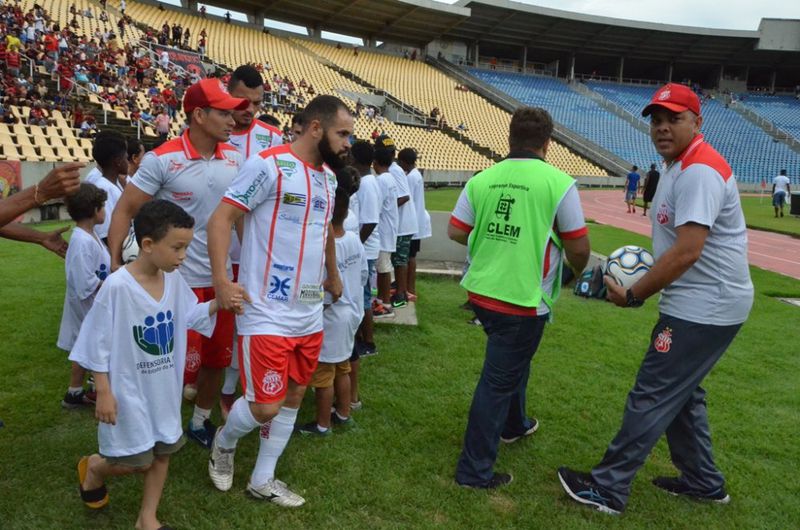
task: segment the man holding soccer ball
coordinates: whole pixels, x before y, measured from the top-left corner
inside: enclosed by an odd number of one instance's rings
[[[637,308],[648,298],[661,290],[660,317],[652,332],[650,344],[626,403],[621,427],[601,462],[586,474],[563,467],[557,472],[562,486],[573,500],[609,514],[619,514],[625,509],[633,478],[662,434],[666,433],[672,461],[681,476],[655,478],[652,484],[671,494],[724,504],[731,500],[724,488],[724,477],[714,463],[702,381],[727,349],[749,314],[754,295],[747,262],[747,233],[736,184],[729,164],[704,140],[700,130],[703,121],[698,96],[687,87],[669,83],[658,90],[642,114],[650,117],[651,140],[666,163],[652,206],[653,243],[656,261],[651,270],[627,290],[607,276],[608,299],[620,307]]]

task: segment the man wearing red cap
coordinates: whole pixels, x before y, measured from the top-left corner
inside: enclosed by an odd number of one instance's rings
[[[226,143],[234,126],[233,111],[245,108],[248,100],[232,97],[218,79],[205,79],[191,86],[185,93],[183,103],[189,127],[181,136],[168,141],[146,154],[137,172],[126,187],[114,211],[108,236],[113,268],[121,267],[121,249],[132,219],[144,203],[154,198],[169,200],[179,205],[195,219],[194,237],[180,271],[201,302],[215,298],[207,246],[206,223],[243,163],[243,157],[236,149]],[[185,381],[189,383],[197,382],[197,393],[194,414],[186,431],[190,438],[209,448],[216,429],[208,418],[217,396],[223,369],[230,364],[233,335],[233,313],[223,311],[218,314],[215,331],[210,339],[190,331],[187,349]],[[227,273],[231,277],[230,263]]]
[[[733,340],[750,312],[754,290],[748,270],[746,228],[735,179],[726,160],[705,141],[699,131],[703,121],[698,97],[690,88],[672,83],[659,89],[641,115],[650,117],[651,140],[666,164],[652,203],[653,244],[656,263],[648,273],[626,291],[607,277],[608,299],[620,307],[639,308],[647,298],[661,291],[659,318],[651,334],[651,342],[626,403],[622,425],[601,462],[587,474],[561,467],[558,472],[560,483],[572,499],[606,513],[620,514],[625,508],[634,476],[662,434],[666,434],[672,461],[681,474],[677,477],[657,477],[652,484],[671,494],[721,504],[729,503],[723,476],[714,463],[703,387],[699,386]]]

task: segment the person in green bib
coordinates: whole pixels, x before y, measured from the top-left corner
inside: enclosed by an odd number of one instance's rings
[[[578,192],[573,178],[545,162],[553,127],[552,119],[545,109],[524,107],[517,110],[511,120],[509,138],[510,153],[507,158],[471,178],[461,194],[448,224],[448,237],[468,247],[470,266],[462,281],[470,302],[487,335],[486,354],[482,372],[473,397],[461,455],[457,465],[455,480],[461,486],[483,489],[492,489],[512,482],[512,474],[493,472],[499,442],[512,443],[535,432],[539,423],[526,413],[526,390],[531,363],[560,290],[562,263],[564,257],[578,274],[586,266],[591,250]]]

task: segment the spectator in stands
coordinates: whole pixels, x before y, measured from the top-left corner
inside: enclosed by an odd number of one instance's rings
[[[374,128],[370,136],[373,142],[380,136],[380,132],[379,132],[378,128]]]
[[[650,170],[645,177],[643,197],[643,216],[646,216],[647,209],[654,196],[658,183],[661,174],[656,169],[656,165],[651,163]]]
[[[91,7],[87,6],[85,10],[82,13],[82,15],[86,18],[90,18],[90,19],[94,18],[94,16]]]
[[[202,5],[199,10],[199,11],[201,18],[206,18],[206,13],[207,11],[205,5]]]
[[[312,97],[315,96],[316,92],[312,84],[309,84],[307,91],[307,94]]]
[[[0,104],[0,120],[2,120],[2,123],[9,124],[9,125],[14,124],[18,122],[18,118],[14,114],[12,110],[7,108],[1,101]]]
[[[226,23],[230,24],[231,22],[231,13],[228,11],[227,10],[224,16],[225,16]]]
[[[170,117],[166,110],[162,106],[160,113],[156,116],[155,120],[156,130],[162,142],[166,140],[170,130]]]
[[[17,50],[9,49],[6,55],[6,69],[9,74],[15,77],[18,77],[20,73],[21,61],[21,56]]]
[[[169,54],[167,50],[163,50],[160,55],[160,57],[159,64],[162,69],[162,70],[167,71],[169,66],[170,59],[169,58]]]
[[[786,199],[791,193],[790,186],[790,181],[787,175],[787,171],[783,169],[780,170],[780,174],[773,179],[772,192],[772,202],[775,212],[775,217],[784,217],[784,206]]]
[[[108,22],[109,19],[107,14],[106,11],[101,11],[100,15],[99,16],[99,20],[103,22]]]
[[[37,101],[30,110],[28,120],[28,125],[33,125],[42,127],[46,127],[51,124],[49,119],[45,116],[45,112],[42,107],[42,103]]]
[[[120,2],[119,9],[123,16],[125,15],[126,7],[126,0],[120,0]]]
[[[82,138],[91,138],[97,133],[96,121],[93,115],[89,114],[90,115],[85,116],[84,121],[81,123],[79,136]]]

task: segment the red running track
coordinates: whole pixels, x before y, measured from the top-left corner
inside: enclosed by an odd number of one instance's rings
[[[800,280],[800,240],[786,235],[757,230],[748,229],[749,264]],[[636,214],[626,214],[623,192],[619,190],[583,190],[580,194],[585,216],[599,223],[610,225],[651,237],[651,223],[649,215],[645,218],[638,207]]]

